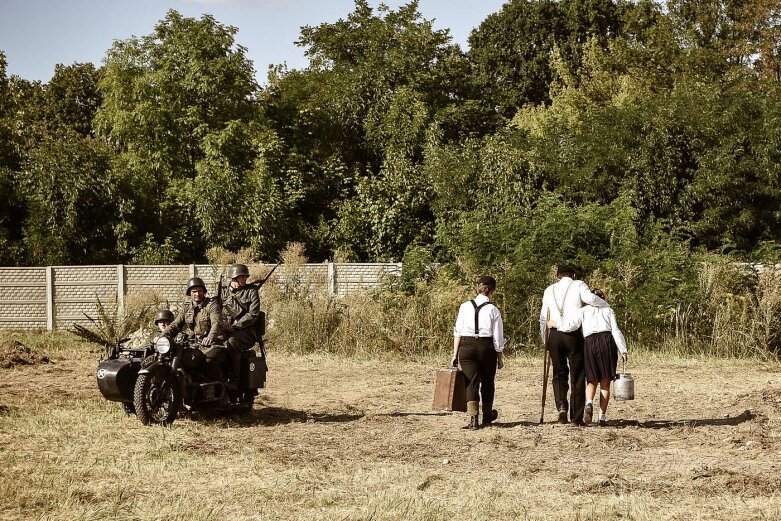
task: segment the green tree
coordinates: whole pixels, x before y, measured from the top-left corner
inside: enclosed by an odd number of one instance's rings
[[[53,139],[42,140],[30,151],[19,177],[19,189],[28,211],[28,216],[24,224],[24,241],[29,254],[29,262],[39,265],[82,263],[85,259],[97,264],[114,262],[116,254],[115,225],[120,194],[125,188],[120,180],[112,178],[110,167],[110,150],[98,141],[70,131]]]
[[[360,259],[400,259],[407,242],[430,221],[422,164],[428,136],[454,136],[485,126],[482,120],[459,127],[467,118],[455,108],[469,97],[468,69],[459,48],[451,44],[448,32],[434,30],[431,22],[421,18],[415,1],[393,11],[383,4],[375,12],[365,0],[357,0],[354,9],[345,19],[302,29],[298,44],[304,47],[311,64],[303,71],[274,70],[264,101],[267,116],[281,143],[281,160],[273,174],[280,179],[293,215],[304,222],[295,238],[310,244],[310,255],[342,249],[352,250]],[[434,121],[440,122],[442,131],[428,131]],[[471,114],[480,112],[479,104],[471,104]]]
[[[59,64],[55,66],[54,75],[45,87],[46,118],[52,128],[69,128],[85,136],[93,134],[93,120],[102,99],[97,87],[99,73],[91,63],[66,66]]]
[[[159,241],[168,236],[174,237],[184,259],[202,258],[208,240],[220,245],[233,239],[214,233],[229,226],[216,227],[208,220],[230,213],[223,205],[206,207],[197,200],[197,185],[216,185],[198,178],[216,172],[207,165],[213,163],[215,154],[220,156],[218,161],[241,173],[252,167],[254,149],[246,146],[247,127],[257,120],[254,71],[243,47],[235,44],[236,28],[223,25],[207,14],[198,20],[184,17],[175,11],[170,11],[149,36],[116,42],[107,55],[98,88],[105,97],[96,117],[97,131],[119,149],[119,156],[115,166],[124,176],[131,177],[138,197],[135,203],[133,226],[128,230],[128,244],[141,242],[151,232]]]
[[[607,45],[607,40],[620,32],[620,8],[613,0],[566,0],[559,2],[551,0],[513,0],[506,3],[499,12],[490,15],[470,34],[468,58],[473,67],[477,82],[485,98],[506,118],[511,118],[519,108],[528,103],[537,104],[550,102],[549,89],[554,77],[554,70],[551,66],[551,59],[556,51],[563,57],[570,75],[580,70],[582,47],[590,38],[597,37],[603,45]]]

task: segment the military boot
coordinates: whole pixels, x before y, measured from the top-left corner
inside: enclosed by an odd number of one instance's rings
[[[479,427],[478,415],[479,409],[479,401],[467,401],[467,414],[469,417],[469,424],[466,428],[472,430],[477,430]]]

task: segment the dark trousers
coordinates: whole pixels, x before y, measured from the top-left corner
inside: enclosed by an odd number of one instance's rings
[[[206,358],[206,375],[210,378],[216,380],[223,380],[223,373],[222,369],[225,363],[227,356],[227,349],[223,346],[213,345],[203,351]]]
[[[477,402],[482,401],[483,414],[487,414],[492,410],[495,392],[495,378],[497,367],[497,354],[493,345],[493,339],[489,337],[483,338],[461,337],[458,356],[461,367],[466,379],[466,398],[467,402],[473,401]]]
[[[234,330],[226,343],[228,353],[230,373],[230,377],[237,381],[240,375],[241,357],[243,351],[252,348],[256,340],[256,336],[254,330],[254,326],[246,329]]]
[[[581,329],[568,333],[562,333],[555,329],[551,329],[548,340],[548,344],[553,370],[552,383],[557,410],[567,410],[569,404],[569,413],[571,421],[582,423],[585,403],[584,347],[584,341]],[[567,394],[570,386],[569,379],[572,387],[571,399],[568,405]]]

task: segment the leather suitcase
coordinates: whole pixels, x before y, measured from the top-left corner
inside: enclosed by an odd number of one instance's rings
[[[465,377],[462,371],[456,368],[438,369],[435,375],[435,383],[433,409],[438,410],[466,412],[466,382]]]

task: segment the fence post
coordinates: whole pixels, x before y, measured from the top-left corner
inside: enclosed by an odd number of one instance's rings
[[[46,300],[47,322],[47,331],[54,331],[55,327],[54,312],[54,274],[52,265],[51,266],[46,267]]]
[[[336,295],[336,274],[335,263],[329,261],[327,267],[327,275],[328,293],[331,295]]]
[[[125,306],[126,284],[126,279],[125,268],[123,264],[116,265],[117,275],[117,300],[118,310],[123,314]]]
[[[194,278],[196,275],[196,268],[195,264],[190,264],[189,267],[189,278]]]

